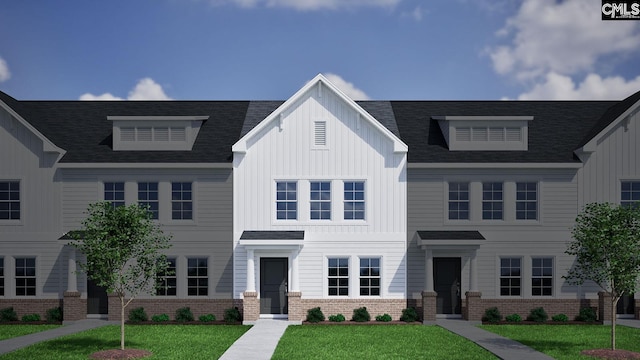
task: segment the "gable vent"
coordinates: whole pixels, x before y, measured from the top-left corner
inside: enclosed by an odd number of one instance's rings
[[[317,146],[326,146],[326,122],[322,121],[317,121],[314,123],[315,127],[315,138],[314,145]]]

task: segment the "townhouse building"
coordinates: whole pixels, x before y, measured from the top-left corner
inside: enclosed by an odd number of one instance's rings
[[[595,285],[571,286],[563,278],[575,259],[565,254],[574,220],[584,205],[591,202],[633,203],[640,200],[639,120],[640,92],[620,101],[353,101],[320,74],[285,101],[19,101],[0,91],[0,307],[13,306],[20,315],[62,306],[67,321],[91,317],[119,318],[115,299],[76,270],[82,255],[69,245],[71,232],[79,230],[89,204],[97,201],[150,206],[152,216],[173,239],[167,254],[174,274],[164,279],[160,288],[135,300],[132,306],[143,306],[149,314],[171,313],[188,305],[196,315],[212,313],[221,318],[225,308],[238,307],[247,321],[269,316],[301,321],[309,308],[319,306],[327,314],[351,314],[352,310],[365,305],[373,315],[387,313],[397,320],[405,307],[416,307],[426,323],[442,316],[479,320],[486,308],[497,305],[503,313],[525,313],[540,305],[549,312],[575,316],[581,307],[603,308],[603,298]],[[638,300],[629,295],[619,306],[620,315],[640,318]]]

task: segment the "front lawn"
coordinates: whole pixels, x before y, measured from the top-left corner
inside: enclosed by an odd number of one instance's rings
[[[23,324],[18,325],[0,325],[0,340],[3,340],[16,337],[53,329],[60,327],[62,325],[49,324],[35,325]]]
[[[407,325],[305,325],[301,326],[289,326],[280,341],[271,359],[463,359],[496,359],[491,353],[471,342],[437,326]]]
[[[217,359],[243,334],[250,328],[249,326],[221,325],[140,325],[140,326],[126,326],[126,347],[148,350],[154,355],[145,359]],[[0,357],[0,359],[81,359],[86,360],[91,353],[102,350],[119,348],[120,327],[116,325],[111,325],[55,339],[12,352]]]
[[[481,328],[514,340],[531,347],[556,359],[594,359],[579,354],[583,350],[603,348],[610,348],[610,326],[606,325],[491,325],[483,325]],[[616,348],[632,351],[640,352],[640,329],[631,328],[623,326],[616,326]]]

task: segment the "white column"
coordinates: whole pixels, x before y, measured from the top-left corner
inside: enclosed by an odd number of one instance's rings
[[[299,249],[295,249],[297,250],[292,251],[291,260],[291,284],[289,284],[289,292],[300,292],[299,285],[299,260],[298,262]]]
[[[247,269],[246,282],[247,280],[246,289],[247,292],[256,292],[255,275],[254,249],[247,249]]]
[[[67,281],[68,279],[67,290],[69,292],[78,292],[77,283],[77,277],[76,268],[77,270],[76,261],[76,248],[69,246],[68,257],[68,274]]]
[[[469,291],[474,292],[478,291],[477,286],[478,281],[477,280],[477,255],[476,257],[477,250],[473,250],[470,260],[470,268],[469,287]]]
[[[433,266],[433,257],[432,250],[426,248],[425,253],[425,291],[430,292],[434,292]]]

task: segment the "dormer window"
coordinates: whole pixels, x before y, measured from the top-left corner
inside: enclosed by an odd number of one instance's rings
[[[450,150],[455,151],[459,150],[510,151],[524,151],[528,149],[528,122],[533,120],[533,116],[444,116],[440,117],[432,117],[437,120],[444,135]]]
[[[201,126],[204,121],[208,119],[208,116],[172,116],[168,117],[154,116],[109,116],[107,119],[113,122],[113,149],[117,151],[127,150],[166,151],[191,150],[199,132]]]

